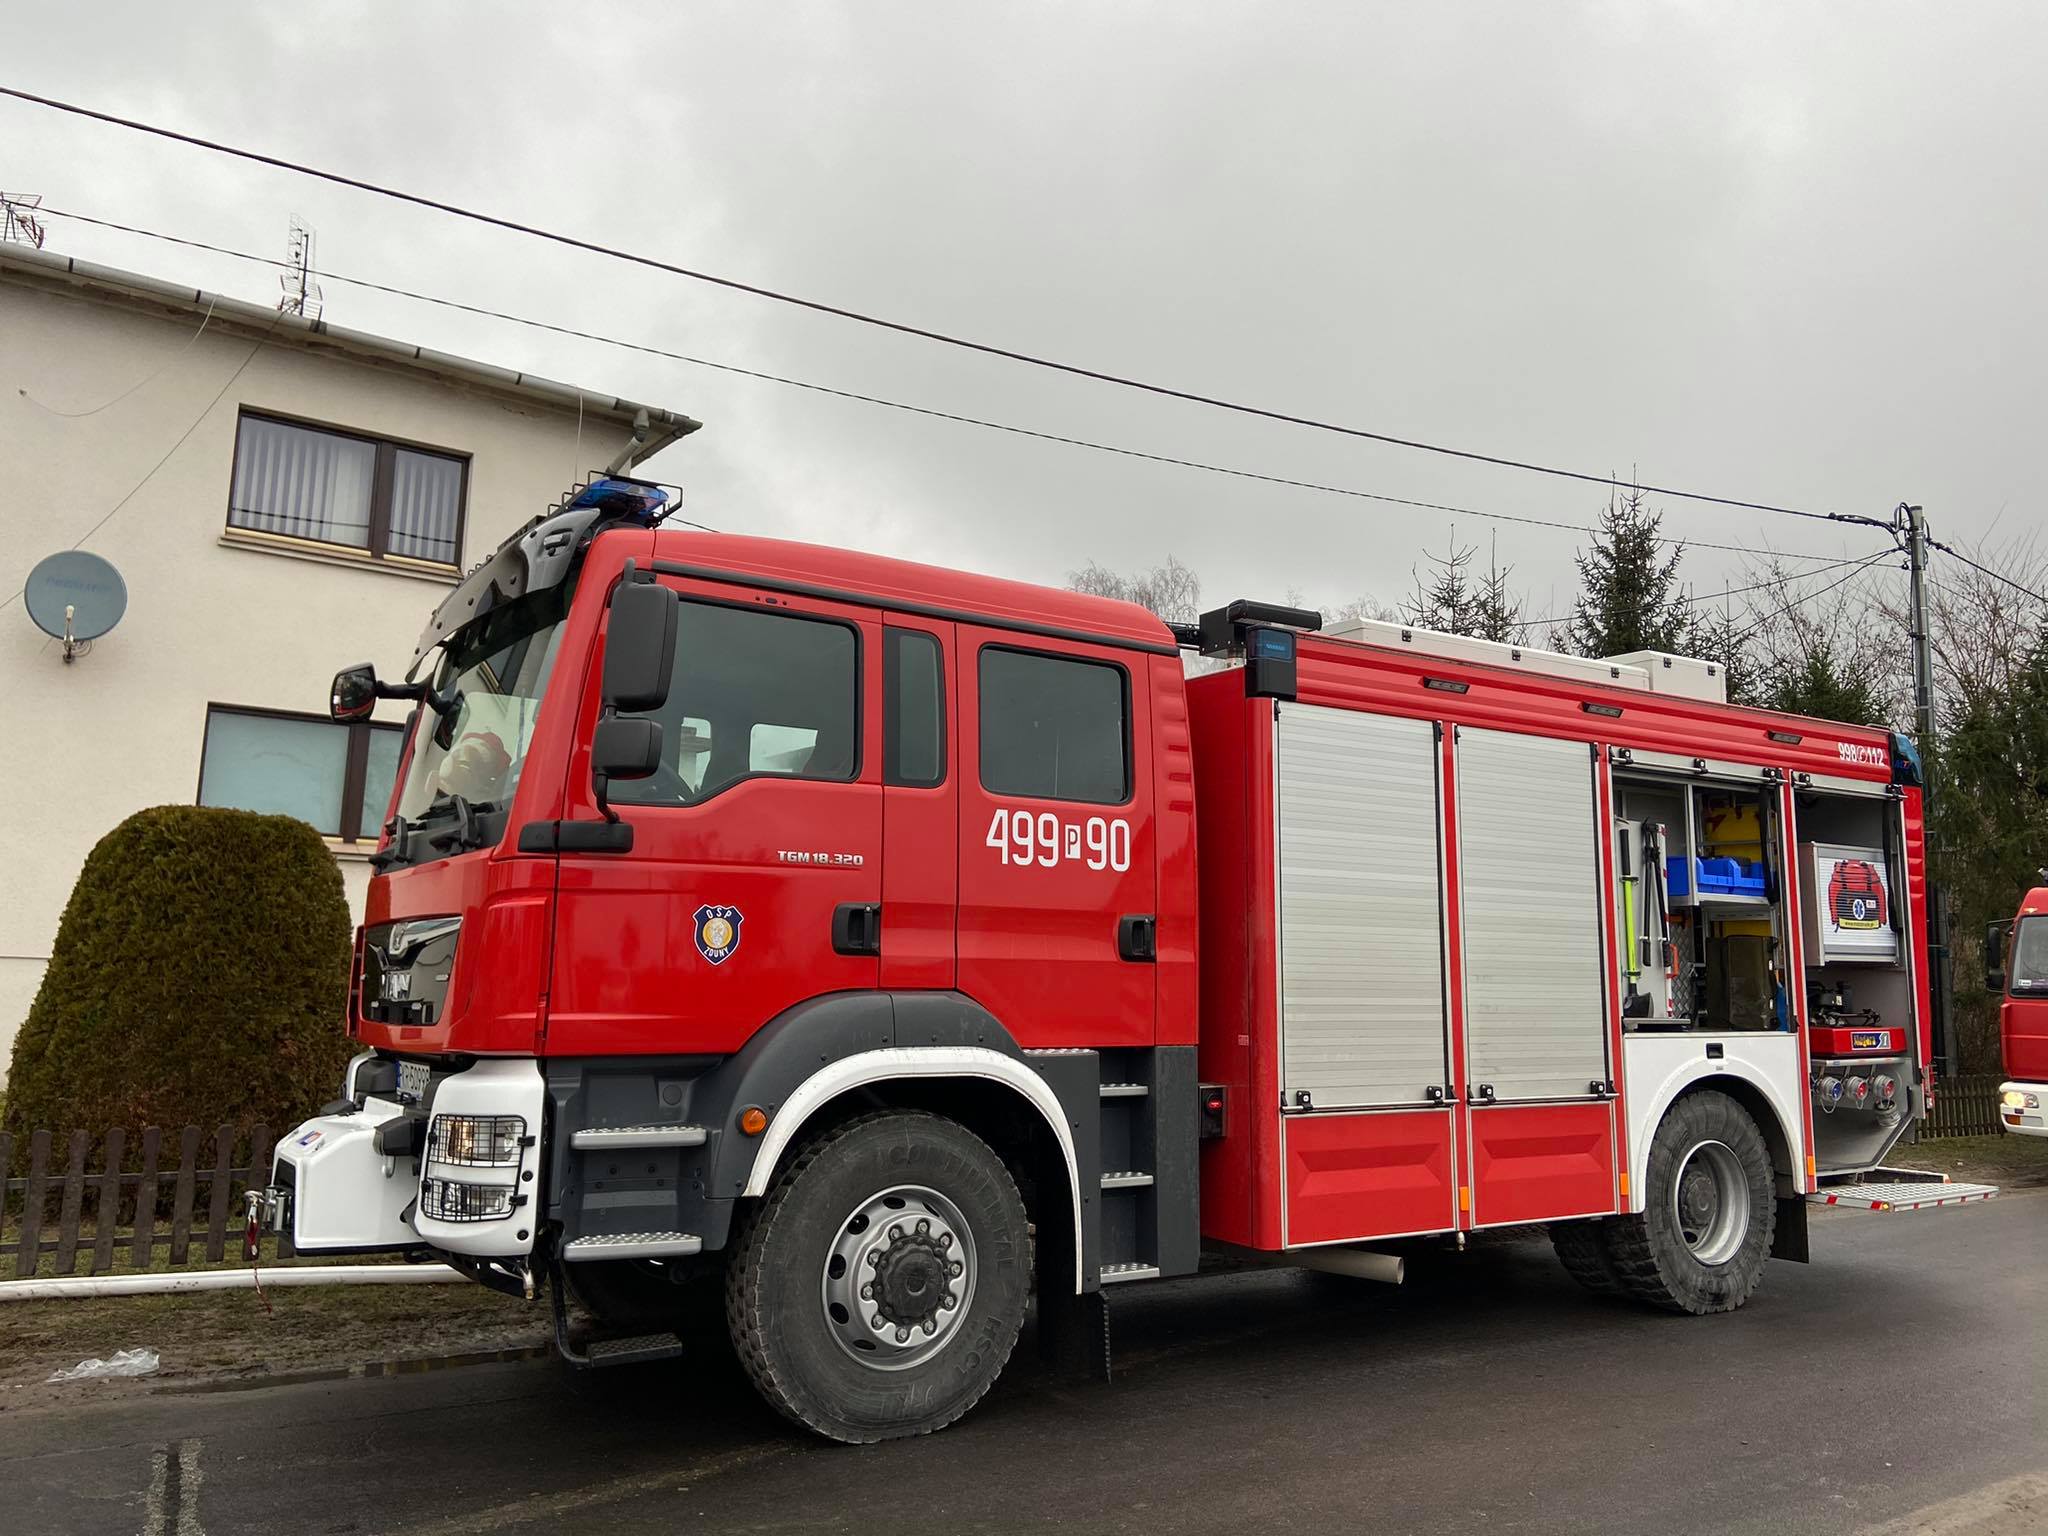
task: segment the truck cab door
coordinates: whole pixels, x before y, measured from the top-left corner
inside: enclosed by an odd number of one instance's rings
[[[1154,1041],[1157,884],[1148,687],[1134,685],[1131,658],[1112,648],[959,624],[957,628],[958,758],[958,984],[1028,1047],[1150,1046]]]
[[[680,595],[674,676],[667,704],[651,714],[663,727],[661,766],[649,779],[611,785],[611,805],[633,829],[629,852],[562,851],[547,1038],[550,1054],[723,1054],[737,1050],[765,1022],[809,996],[878,985],[883,815],[880,718],[882,627],[866,609],[663,576]],[[564,805],[570,822],[599,820],[590,778],[590,745],[598,713],[601,643],[587,668]]]

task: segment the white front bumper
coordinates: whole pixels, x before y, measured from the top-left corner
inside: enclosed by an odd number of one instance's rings
[[[402,1105],[371,1097],[359,1112],[321,1115],[304,1122],[275,1146],[272,1183],[291,1189],[288,1218],[295,1247],[305,1253],[387,1251],[420,1247],[421,1239],[402,1214],[417,1196],[418,1182],[404,1159],[384,1157],[375,1149],[377,1128],[404,1115]]]
[[[2048,1084],[2032,1082],[2008,1081],[2000,1086],[1999,1117],[2006,1130],[2021,1135],[2048,1136]],[[2010,1094],[2022,1095],[2022,1107],[2010,1107],[2005,1097]],[[2030,1107],[2023,1102],[2030,1097],[2033,1102]]]
[[[289,1218],[294,1242],[302,1252],[391,1251],[428,1247],[474,1257],[517,1258],[531,1253],[543,1200],[541,1129],[546,1082],[534,1058],[484,1060],[463,1071],[435,1079],[430,1104],[432,1115],[518,1116],[527,1127],[516,1164],[485,1167],[447,1165],[431,1160],[429,1127],[420,1128],[417,1155],[385,1156],[375,1146],[378,1128],[409,1113],[404,1104],[368,1097],[359,1111],[313,1117],[276,1144],[273,1183],[291,1186]],[[486,1220],[453,1221],[430,1218],[420,1209],[423,1178],[509,1189],[514,1203],[510,1215]]]

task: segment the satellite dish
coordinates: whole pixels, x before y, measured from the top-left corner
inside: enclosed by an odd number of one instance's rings
[[[24,588],[25,604],[32,621],[47,634],[70,643],[90,641],[111,631],[124,615],[127,598],[125,583],[115,567],[100,556],[81,551],[62,551],[44,558],[31,571]]]

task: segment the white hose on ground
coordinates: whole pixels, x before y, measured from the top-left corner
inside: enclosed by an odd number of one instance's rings
[[[94,1276],[75,1276],[0,1282],[0,1303],[78,1297],[150,1294],[253,1288],[256,1272],[247,1267],[235,1269]],[[439,1264],[384,1264],[376,1265],[307,1265],[263,1269],[261,1279],[264,1288],[332,1284],[346,1285],[443,1283],[466,1279],[450,1266]]]

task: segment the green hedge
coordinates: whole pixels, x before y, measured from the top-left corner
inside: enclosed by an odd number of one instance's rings
[[[88,856],[61,921],[52,959],[14,1046],[1,1127],[14,1131],[264,1122],[281,1131],[335,1095],[351,1048],[343,1027],[352,930],[338,867],[317,832],[297,819],[224,809],[168,805],[138,812],[102,839]]]

